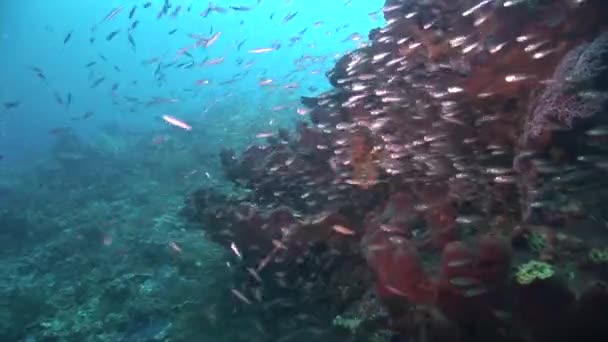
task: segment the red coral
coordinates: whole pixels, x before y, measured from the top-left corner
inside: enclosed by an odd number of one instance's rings
[[[438,305],[447,317],[454,320],[468,320],[474,318],[484,305],[486,294],[484,286],[475,269],[476,258],[475,254],[461,242],[452,242],[445,246],[442,259],[440,275],[438,287],[438,296],[437,301]]]
[[[437,304],[448,318],[461,322],[472,321],[486,317],[499,305],[497,301],[507,282],[510,258],[510,250],[507,242],[493,236],[485,236],[480,239],[477,251],[475,251],[461,242],[452,242],[446,245],[443,252],[438,289]]]
[[[412,196],[404,192],[399,192],[392,195],[383,210],[381,217],[383,221],[395,226],[403,227],[409,223],[413,219],[414,215],[413,207],[414,203]]]
[[[352,183],[357,185],[364,189],[366,189],[375,184],[376,184],[379,176],[378,169],[376,164],[377,156],[374,150],[374,144],[367,132],[360,131],[354,133],[351,138],[351,163],[353,168]]]
[[[417,304],[432,304],[435,300],[435,285],[428,275],[419,261],[417,251],[412,242],[401,236],[378,230],[365,240],[365,244],[367,261],[371,267],[375,270],[377,277],[377,287],[381,296],[402,296]]]
[[[448,243],[457,239],[456,223],[455,219],[457,215],[457,212],[454,207],[449,204],[446,204],[428,211],[426,217],[427,226],[431,233],[431,242],[434,247],[441,249]]]

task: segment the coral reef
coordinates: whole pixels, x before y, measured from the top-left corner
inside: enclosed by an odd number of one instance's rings
[[[213,188],[205,187],[189,195],[183,214],[202,225],[210,239],[235,252],[244,276],[238,289],[248,302],[266,306],[266,293],[301,310],[323,307],[331,314],[327,321],[347,325],[353,339],[372,337],[361,332],[367,316],[345,315],[344,307],[357,306],[365,292],[374,289],[388,316],[383,325],[395,333],[394,341],[522,341],[553,342],[585,337],[596,342],[606,338],[607,315],[585,298],[592,296],[601,302],[608,294],[599,281],[607,281],[606,274],[596,263],[608,241],[601,204],[606,198],[605,159],[607,72],[606,39],[608,32],[600,14],[608,10],[604,1],[443,1],[391,0],[383,10],[388,25],[370,33],[370,43],[342,57],[327,76],[334,89],[315,97],[301,98],[310,111],[310,123],[299,124],[295,136],[282,130],[262,144],[251,145],[240,155],[227,149],[220,154],[225,174],[240,191],[238,195],[219,195]],[[588,313],[599,314],[588,322],[580,317]]]

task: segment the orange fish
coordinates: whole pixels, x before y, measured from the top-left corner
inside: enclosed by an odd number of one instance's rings
[[[352,229],[345,227],[341,225],[334,225],[333,224],[332,229],[338,233],[345,235],[355,235],[355,231],[352,230]]]

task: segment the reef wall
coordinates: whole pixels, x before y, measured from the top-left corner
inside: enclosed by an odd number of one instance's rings
[[[606,1],[548,1],[388,0],[384,10],[387,25],[371,32],[369,45],[345,55],[327,75],[334,89],[315,98],[301,98],[310,111],[310,122],[302,122],[294,136],[285,130],[240,154],[224,150],[220,157],[227,177],[233,181],[240,194],[223,195],[207,187],[190,194],[184,214],[205,228],[210,238],[235,252],[242,275],[232,289],[242,301],[313,327],[338,314],[333,323],[343,326],[352,340],[391,338],[401,341],[534,341],[608,340],[607,286],[608,232],[602,204],[608,193],[605,174],[608,170],[606,110],[608,75],[608,29],[603,18],[608,11]],[[276,324],[276,316],[269,315],[263,329],[281,336],[295,323]]]

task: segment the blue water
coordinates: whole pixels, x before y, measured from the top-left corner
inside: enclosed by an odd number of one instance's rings
[[[0,149],[4,158],[2,167],[41,158],[54,138],[48,134],[50,129],[68,126],[85,138],[94,139],[100,127],[108,123],[120,125],[128,132],[156,129],[165,124],[160,118],[162,114],[169,113],[188,121],[197,129],[208,121],[254,123],[263,126],[272,120],[275,125],[289,123],[298,117],[294,109],[273,113],[270,108],[283,105],[293,106],[301,95],[316,95],[329,87],[324,74],[330,69],[338,56],[355,48],[359,42],[349,39],[350,34],[359,33],[365,41],[369,30],[382,25],[382,15],[369,16],[381,8],[383,1],[264,0],[260,1],[215,1],[215,6],[246,5],[256,6],[251,11],[243,12],[228,9],[227,13],[212,12],[206,19],[200,15],[208,6],[207,2],[173,0],[167,15],[157,19],[163,0],[151,1],[151,8],[143,8],[144,1],[118,1],[68,0],[48,2],[36,0],[3,3],[0,24],[0,101],[21,101],[19,108],[0,112]],[[153,79],[156,64],[142,65],[142,61],[160,57],[162,63],[189,61],[188,57],[175,58],[178,50],[195,42],[187,34],[199,34],[209,38],[211,33],[221,32],[219,39],[209,47],[190,50],[197,65],[205,58],[225,58],[222,64],[183,69],[169,68],[164,71],[166,81],[160,84]],[[136,97],[145,103],[154,96],[177,99],[176,103],[149,106],[128,104],[124,96]],[[247,53],[250,49],[269,47],[276,42],[282,43],[280,50],[258,55]],[[72,102],[68,111],[53,98],[56,91],[66,101],[67,94],[71,92]],[[135,52],[130,46],[126,34],[134,19],[140,23],[132,33],[136,46]],[[261,78],[271,78],[277,89],[269,90],[257,85]],[[48,82],[39,80],[28,66],[35,66],[43,70]],[[236,82],[225,85],[219,84],[244,71],[248,74]],[[307,55],[317,60],[304,62],[299,70],[293,61]],[[122,10],[111,20],[103,22],[104,17],[122,5]],[[290,47],[290,39],[305,29],[301,39]],[[89,86],[101,76],[106,80],[93,90]],[[121,30],[113,40],[107,42],[105,37],[114,30]],[[95,114],[88,119],[72,121],[89,111]],[[283,85],[298,82],[298,89],[284,89]],[[283,25],[284,16],[296,12],[294,18]],[[127,17],[134,4],[138,6],[132,20]],[[169,16],[178,5],[183,7],[176,17]],[[198,86],[196,80],[210,80],[209,84]],[[116,92],[110,89],[115,82],[120,84]],[[64,45],[64,38],[71,32],[71,39]],[[246,39],[239,52],[235,46]],[[87,68],[86,64],[94,61],[97,65]],[[254,62],[249,69],[244,68],[247,62]],[[235,62],[239,59],[244,60],[240,66]],[[88,41],[92,37],[96,38],[93,44]],[[231,106],[221,106],[229,101]],[[173,36],[167,33],[175,29]]]

